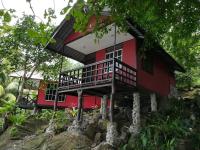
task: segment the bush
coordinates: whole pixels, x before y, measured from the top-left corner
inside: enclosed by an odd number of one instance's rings
[[[53,114],[53,110],[45,109],[46,110],[42,110],[42,112],[36,115],[38,116],[35,116],[39,119],[46,120],[50,120],[52,118]]]
[[[18,131],[17,126],[16,128],[15,126],[11,128],[10,131],[10,136],[13,137],[17,137],[19,132]]]
[[[21,125],[25,122],[28,117],[29,114],[23,110],[17,109],[16,112],[16,114],[10,115],[9,118],[10,122],[15,126],[17,125]]]

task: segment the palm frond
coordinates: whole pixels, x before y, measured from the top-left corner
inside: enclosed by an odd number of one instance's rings
[[[1,84],[0,87],[0,97],[3,97],[5,93],[5,90],[3,86]]]
[[[6,74],[5,73],[1,71],[0,74],[0,83],[1,85],[5,85],[7,78]]]

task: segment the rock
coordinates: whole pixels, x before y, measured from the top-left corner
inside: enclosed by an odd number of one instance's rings
[[[53,119],[51,119],[49,123],[49,125],[45,132],[46,134],[53,135],[55,134],[56,125]]]
[[[115,148],[111,145],[105,142],[100,143],[98,146],[97,145],[94,149],[93,147],[92,150],[115,150]]]
[[[81,135],[75,134],[74,134],[67,132],[63,132],[63,133],[57,136],[54,136],[51,141],[49,141],[47,145],[48,145],[47,148],[49,150],[69,150],[78,149],[85,150],[89,150],[91,149],[92,141],[85,136],[80,134]]]
[[[22,143],[24,144],[21,144],[21,149],[26,150],[34,150],[32,149],[37,150],[41,150],[41,146],[42,148],[44,144],[45,146],[45,143],[48,139],[49,141],[49,138],[43,134],[32,138],[26,139],[25,138],[23,142]]]
[[[88,124],[85,128],[84,133],[88,138],[93,139],[94,139],[96,133],[97,125],[96,123],[91,123],[93,124]]]
[[[98,127],[100,130],[100,131],[104,132],[102,131],[106,132],[107,128],[108,121],[106,120],[102,120],[101,118],[98,122]]]
[[[102,139],[102,135],[99,131],[98,134],[97,132],[94,139],[94,143],[97,145],[101,143]]]
[[[82,129],[80,123],[75,120],[74,120],[71,126],[69,126],[67,130],[69,133],[76,134],[82,134]]]
[[[120,146],[122,144],[124,144],[128,142],[129,135],[129,132],[128,127],[125,127],[125,126],[121,128],[121,134],[119,138],[120,142]]]

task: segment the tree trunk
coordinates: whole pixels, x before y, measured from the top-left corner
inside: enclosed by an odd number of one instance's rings
[[[3,118],[3,122],[1,134],[2,133],[8,128],[9,125],[8,122],[8,114],[6,113]]]
[[[24,88],[26,80],[26,70],[24,70],[24,74],[21,81],[21,87],[20,87],[17,99],[17,102],[19,102],[23,95]]]

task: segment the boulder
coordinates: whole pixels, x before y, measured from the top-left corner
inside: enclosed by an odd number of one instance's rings
[[[102,139],[102,135],[99,131],[98,134],[97,132],[94,139],[94,143],[97,145],[101,143]]]
[[[115,148],[111,145],[105,142],[100,143],[98,146],[97,145],[94,149],[93,147],[92,150],[115,150]]]

